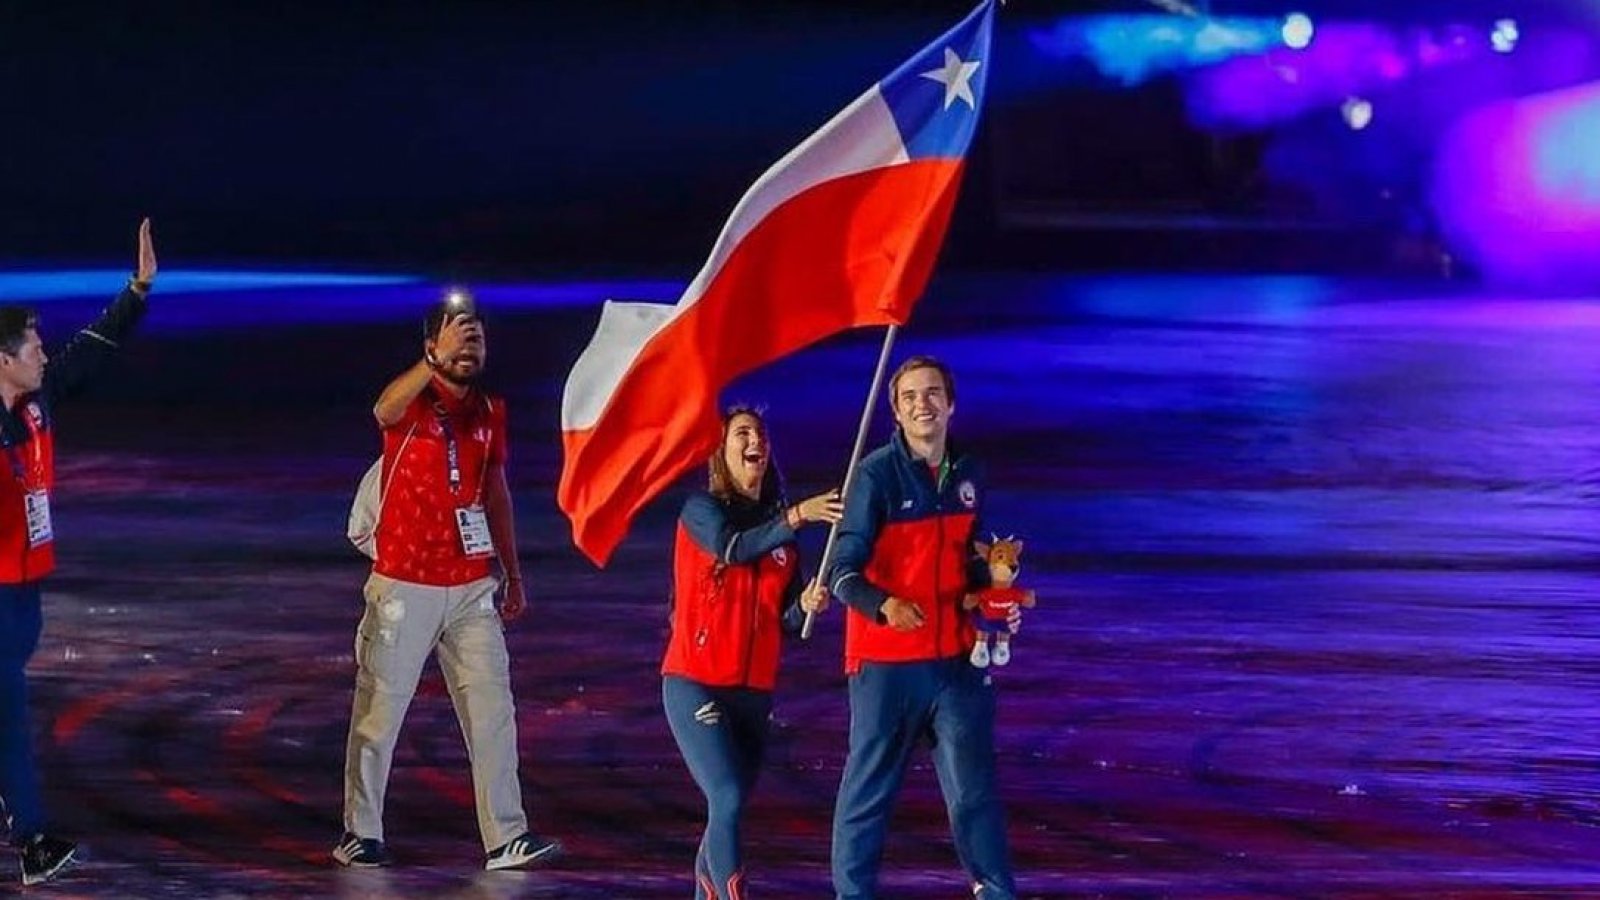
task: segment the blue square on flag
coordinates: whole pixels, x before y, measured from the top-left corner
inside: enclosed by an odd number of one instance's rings
[[[880,91],[898,126],[910,159],[963,156],[975,131],[988,71],[988,58],[991,41],[992,11],[986,3],[939,39],[934,41],[881,82]]]

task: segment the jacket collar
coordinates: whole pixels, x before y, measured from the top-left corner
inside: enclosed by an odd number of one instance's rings
[[[923,465],[922,461],[916,458],[912,453],[904,435],[900,428],[896,425],[892,439],[892,444],[895,448],[896,455],[907,465]],[[963,462],[964,455],[952,436],[947,436],[946,443],[946,454],[952,471]]]

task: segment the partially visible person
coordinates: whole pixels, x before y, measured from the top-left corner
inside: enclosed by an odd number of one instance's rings
[[[52,831],[44,806],[30,735],[26,667],[40,640],[42,629],[41,584],[56,566],[51,502],[55,488],[54,411],[60,402],[78,392],[118,349],[144,315],[158,267],[148,218],[139,225],[136,269],[128,283],[97,321],[77,333],[53,358],[43,350],[36,311],[20,305],[0,305],[0,445],[6,456],[5,474],[0,476],[0,791],[9,821],[10,842],[19,849],[22,881],[27,886],[47,881],[75,861],[77,846]]]
[[[695,896],[701,900],[742,900],[746,897],[741,834],[743,814],[753,792],[765,752],[783,632],[798,633],[806,612],[821,612],[828,597],[816,581],[804,588],[795,533],[806,524],[837,522],[843,510],[837,491],[829,491],[786,506],[764,419],[756,410],[738,407],[723,416],[721,442],[709,460],[709,487],[690,496],[683,506],[675,539],[671,633],[663,664],[663,703],[670,728],[690,773],[707,799],[706,825],[695,858]]]

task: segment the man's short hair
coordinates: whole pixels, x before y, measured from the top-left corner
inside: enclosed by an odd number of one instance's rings
[[[27,332],[38,327],[39,318],[37,312],[30,307],[19,305],[7,304],[0,306],[0,351],[10,355],[18,355],[27,337]]]
[[[954,404],[956,393],[954,379],[949,367],[938,358],[928,355],[916,355],[907,359],[895,370],[890,379],[890,387],[888,400],[892,410],[896,406],[898,391],[898,382],[905,374],[920,369],[932,369],[938,372],[942,379],[948,401]]]
[[[423,324],[424,339],[436,339],[449,317],[460,316],[481,320],[481,315],[474,297],[464,289],[451,289],[445,293],[426,315]]]

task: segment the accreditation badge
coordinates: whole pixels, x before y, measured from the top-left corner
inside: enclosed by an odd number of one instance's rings
[[[494,548],[485,511],[480,505],[456,508],[456,519],[463,553],[470,558],[479,558],[493,555]]]
[[[53,540],[53,532],[48,493],[43,490],[32,490],[24,494],[28,541],[31,550],[49,543]]]

